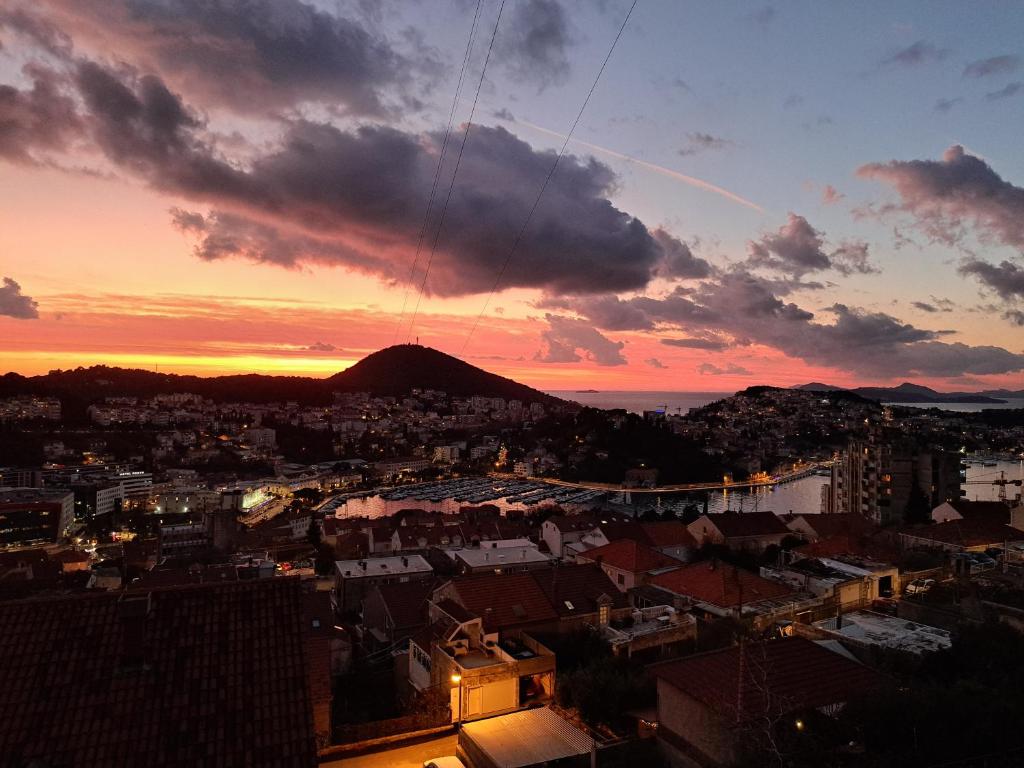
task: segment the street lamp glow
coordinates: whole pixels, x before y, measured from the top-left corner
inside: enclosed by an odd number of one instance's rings
[[[460,674],[456,673],[452,674],[450,679],[453,684],[457,684],[460,683],[462,678]]]

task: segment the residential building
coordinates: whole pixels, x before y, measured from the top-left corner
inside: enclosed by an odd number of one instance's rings
[[[376,585],[364,598],[361,624],[364,630],[363,641],[371,648],[383,648],[396,646],[409,638],[414,632],[427,624],[427,612],[428,602],[436,585],[432,580],[415,581]]]
[[[421,555],[398,556],[374,557],[361,560],[339,561],[335,563],[335,593],[336,609],[342,613],[361,611],[364,599],[374,587],[383,584],[405,583],[433,578],[433,569]]]
[[[456,564],[461,573],[509,573],[550,567],[554,559],[551,555],[540,552],[537,546],[525,541],[525,545],[501,547],[492,546],[496,542],[485,542],[478,546],[446,550],[447,554]]]
[[[594,739],[546,706],[465,724],[459,731],[457,754],[466,764],[479,768],[535,768],[539,766],[589,766],[596,747]]]
[[[596,563],[604,570],[620,591],[625,592],[645,582],[650,575],[679,565],[680,561],[645,545],[629,539],[623,539],[577,554],[576,561],[582,563]]]
[[[791,532],[784,522],[772,512],[728,512],[705,514],[687,526],[689,531],[699,545],[712,544],[724,545],[733,550],[760,552],[773,545],[778,546]]]
[[[541,538],[547,545],[549,552],[558,557],[565,557],[568,545],[581,541],[585,535],[594,528],[594,520],[587,516],[552,515],[541,524]]]
[[[772,739],[774,728],[798,728],[859,697],[875,695],[887,685],[886,677],[855,661],[804,638],[794,637],[760,642],[752,642],[659,664],[649,668],[657,680],[658,738],[670,764],[678,766],[728,766],[736,763],[748,749],[757,754],[766,748],[760,739]]]
[[[74,522],[74,493],[67,490],[39,488],[0,489],[0,548],[27,546],[58,543],[67,537]]]
[[[950,649],[952,645],[952,637],[950,631],[896,617],[869,611],[858,611],[824,619],[813,623],[813,628],[827,636],[838,640],[845,646],[857,649],[880,649],[893,650],[918,656],[937,651]]]
[[[983,552],[988,549],[1010,546],[1016,548],[1024,542],[1024,530],[1019,529],[986,515],[955,519],[940,523],[903,529],[898,532],[900,546],[909,549],[933,549],[951,552]]]

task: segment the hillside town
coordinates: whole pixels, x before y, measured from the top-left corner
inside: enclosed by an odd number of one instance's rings
[[[116,395],[79,405],[88,422],[64,423],[60,398],[14,397],[0,403],[5,430],[38,462],[0,467],[0,610],[8,627],[0,686],[13,693],[0,747],[17,765],[39,760],[118,761],[132,733],[154,733],[134,759],[161,744],[176,765],[212,751],[244,757],[257,749],[288,765],[457,756],[468,765],[759,765],[767,749],[783,765],[859,765],[879,747],[914,758],[951,749],[934,723],[927,750],[870,726],[884,716],[879,703],[934,684],[943,659],[979,650],[991,630],[1008,649],[1024,647],[1024,515],[1018,479],[1004,482],[995,501],[968,501],[963,491],[965,458],[1022,450],[1024,427],[1012,418],[988,425],[969,414],[889,407],[848,394],[757,388],[689,413],[597,411],[547,397],[532,402],[413,389],[405,397],[339,392],[331,405],[225,402],[194,394]],[[820,505],[796,510],[709,511],[706,495],[662,480],[712,480],[720,485],[780,482],[793,467],[820,475]],[[79,672],[43,684],[43,670],[57,664]],[[174,741],[176,728],[205,735]],[[634,452],[634,463],[616,464],[623,449]],[[167,695],[182,712],[168,721]],[[175,627],[201,627],[201,641]],[[111,721],[97,702],[125,714]],[[72,731],[56,725],[70,718],[82,725]],[[94,635],[84,655],[72,650]]]

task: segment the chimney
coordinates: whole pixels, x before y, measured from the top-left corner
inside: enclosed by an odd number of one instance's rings
[[[145,665],[145,645],[146,621],[151,609],[151,598],[149,592],[134,593],[126,592],[118,599],[117,613],[122,642],[120,668],[125,671],[142,669]]]

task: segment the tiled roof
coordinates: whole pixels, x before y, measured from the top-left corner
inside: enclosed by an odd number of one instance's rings
[[[0,604],[0,691],[0,754],[5,762],[20,765],[161,766],[232,765],[311,766],[317,764],[311,700],[306,671],[301,583],[293,578],[153,590],[147,607],[144,593],[122,603],[114,593]]]
[[[855,697],[876,691],[885,685],[887,678],[865,666],[799,637],[795,637],[734,646],[650,667],[654,675],[707,706],[730,722],[743,723],[766,715],[775,716],[846,702]]]
[[[427,601],[435,585],[432,580],[414,580],[403,583],[381,584],[376,587],[386,608],[396,630],[405,630],[423,625],[427,619]]]
[[[697,547],[697,541],[681,521],[666,521],[664,522],[646,522],[640,524],[648,539],[647,544],[654,547]]]
[[[592,562],[600,562],[605,565],[634,573],[642,573],[660,568],[678,565],[679,561],[638,542],[632,540],[622,539],[584,552],[576,557]]]
[[[839,535],[866,532],[872,528],[871,523],[862,515],[854,513],[836,513],[832,514],[807,514],[793,516],[802,519],[815,533],[820,539]]]
[[[726,538],[775,535],[780,534],[784,535],[790,533],[788,527],[773,512],[724,512],[705,515],[718,529]]]
[[[951,506],[965,518],[969,517],[989,515],[1000,518],[1000,522],[1009,522],[1009,505],[1001,501],[977,501],[961,498],[949,501]]]
[[[556,612],[564,617],[598,612],[598,599],[604,594],[611,599],[611,608],[621,608],[628,607],[628,599],[625,593],[621,592],[602,569],[596,565],[568,565],[555,568],[534,570],[530,574],[541,589]]]
[[[463,577],[452,582],[460,603],[470,612],[482,618],[486,630],[493,631],[557,620],[557,615],[541,588],[529,573],[497,574],[490,573]]]
[[[969,517],[926,526],[902,529],[902,534],[940,543],[968,547],[976,547],[986,545],[998,546],[1008,541],[1016,542],[1024,541],[1024,532],[992,519],[985,515],[977,517]]]
[[[900,558],[899,552],[890,545],[876,537],[867,537],[844,534],[839,534],[797,547],[794,551],[805,557],[833,557],[846,554],[872,558],[881,562],[897,563]]]
[[[791,588],[781,583],[767,579],[731,565],[721,563],[699,562],[652,577],[649,583],[678,595],[687,596],[695,600],[722,607],[736,607],[742,602],[748,604],[763,600],[781,598],[795,593]]]

